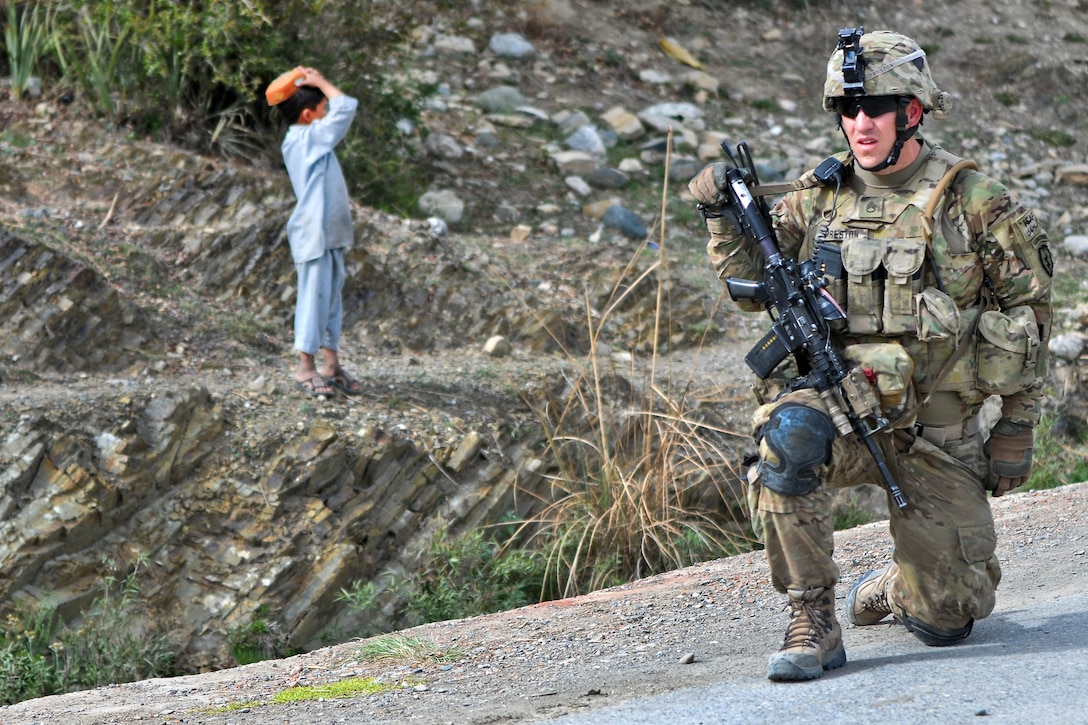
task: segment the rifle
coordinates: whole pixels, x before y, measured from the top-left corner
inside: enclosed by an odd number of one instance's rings
[[[773,322],[771,329],[746,355],[745,361],[760,379],[766,379],[781,362],[793,354],[800,374],[789,384],[792,390],[811,388],[820,393],[839,435],[856,434],[868,449],[897,508],[906,507],[906,501],[873,437],[889,425],[875,391],[875,373],[859,368],[849,369],[838,350],[832,345],[830,323],[845,319],[845,313],[826,288],[828,256],[822,255],[799,263],[783,256],[774,233],[767,203],[762,196],[754,196],[749,186],[759,184],[747,143],[738,144],[735,155],[724,140],[721,145],[731,164],[726,174],[726,185],[722,191],[729,203],[725,204],[738,230],[757,245],[765,260],[764,280],[757,281],[729,277],[725,281],[732,300],[748,300],[764,304]],[[841,183],[844,171],[842,164],[832,157],[816,168],[817,179],[824,184]]]

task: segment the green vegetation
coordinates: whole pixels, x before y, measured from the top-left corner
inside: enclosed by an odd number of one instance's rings
[[[777,101],[773,99],[753,99],[750,103],[751,107],[757,110],[768,112],[779,112],[781,109]]]
[[[3,132],[0,132],[0,142],[5,146],[9,146],[15,149],[24,149],[30,147],[33,142],[31,138],[25,135],[5,129]],[[8,153],[15,153],[8,149],[4,150]]]
[[[1031,128],[1033,129],[1028,129],[1028,133],[1031,137],[1057,147],[1065,148],[1073,146],[1076,142],[1076,137],[1065,131],[1058,129]]]
[[[414,0],[402,3],[357,3],[316,0],[262,0],[258,2],[195,0],[180,3],[164,0],[32,0],[5,3],[4,51],[16,98],[24,93],[35,76],[55,95],[67,97],[93,115],[130,130],[134,137],[148,136],[227,156],[278,161],[278,135],[283,123],[264,100],[263,91],[272,79],[300,62],[319,68],[341,88],[360,99],[360,111],[340,157],[355,194],[370,205],[401,213],[412,205],[430,178],[423,161],[413,150],[414,131],[401,130],[418,126],[419,104],[433,89],[402,79],[394,72],[417,18],[433,12],[433,3]]]
[[[55,604],[48,601],[22,605],[6,615],[0,625],[0,704],[10,704],[28,699],[117,683],[134,681],[151,677],[172,675],[175,654],[166,636],[138,625],[138,565],[121,579],[111,573],[100,580],[100,594],[71,627],[62,622]]]
[[[1055,274],[1052,284],[1052,294],[1055,300],[1061,300],[1064,306],[1071,308],[1083,303],[1088,303],[1088,281],[1079,275],[1076,270],[1066,265],[1056,265]]]
[[[232,311],[225,310],[211,318],[198,320],[193,330],[197,335],[219,336],[227,339],[240,341],[248,346],[261,348],[269,346],[269,340],[275,338],[275,328],[270,324],[260,320],[249,310]]]
[[[1054,488],[1073,483],[1088,481],[1088,430],[1082,423],[1079,428],[1073,428],[1069,423],[1053,413],[1045,413],[1036,427],[1032,474],[1022,490],[1040,490]]]
[[[442,650],[429,641],[400,634],[393,634],[372,639],[365,642],[356,650],[356,658],[360,661],[392,661],[405,664],[446,663],[458,661],[464,654],[456,649]]]
[[[515,526],[471,530],[456,536],[444,528],[434,537],[417,572],[390,586],[416,620],[427,623],[506,610],[546,599],[579,594],[755,547],[738,493],[740,436],[709,419],[689,379],[675,380],[658,368],[658,352],[670,341],[669,254],[642,248],[634,254],[605,299],[584,299],[590,351],[584,358],[571,354],[569,372],[534,406],[547,436],[541,458],[552,466],[543,473],[553,496]],[[388,17],[435,5],[414,0],[396,4],[274,0],[236,3],[223,0],[71,0],[64,2],[7,3],[4,43],[15,96],[24,93],[34,72],[69,90],[92,112],[139,135],[192,143],[202,150],[243,157],[255,149],[274,156],[278,121],[262,102],[261,91],[270,79],[302,57],[361,99],[360,118],[344,146],[343,163],[359,197],[380,208],[404,212],[428,180],[397,122],[417,120],[418,103],[431,89],[391,79],[406,24]],[[9,612],[0,629],[0,703],[104,684],[172,673],[173,655],[166,637],[136,627],[136,567],[121,580],[107,576],[99,596],[71,630],[48,601]],[[1051,414],[1040,423],[1035,469],[1026,489],[1042,489],[1088,479],[1083,430],[1072,445],[1056,432],[1059,420]],[[646,285],[655,285],[656,297],[643,337],[628,347],[650,352],[649,364],[620,369],[604,349],[610,316],[629,309]],[[292,654],[280,627],[263,605],[226,636],[232,658],[242,664]],[[461,654],[415,638],[391,634],[361,644],[358,659],[424,663],[455,661]],[[248,311],[194,322],[195,333],[258,343],[271,333]],[[172,296],[181,292],[152,261],[121,245],[103,258],[139,278],[153,291]],[[293,688],[275,696],[273,703],[372,694],[390,686],[357,678],[322,686]],[[337,598],[360,613],[378,607],[381,597],[376,582],[355,582]],[[696,229],[702,224],[692,204],[662,205],[661,223]],[[870,515],[853,505],[835,515],[836,530],[868,522]],[[1056,146],[1071,146],[1076,139],[1062,131],[1030,128],[1028,135]],[[635,181],[630,195],[649,206],[660,185]],[[720,331],[710,317],[684,327],[695,338]],[[30,140],[5,129],[0,141],[18,149]],[[752,108],[778,112],[776,100],[755,99]],[[495,370],[487,365],[473,369],[475,379],[495,378]],[[621,66],[625,57],[607,47],[604,62]],[[1020,102],[1011,92],[994,95],[1006,107]],[[551,126],[538,134],[545,140],[559,140]],[[334,26],[344,30],[333,39],[322,29]],[[15,414],[5,410],[3,423],[14,427]],[[397,398],[386,403],[395,410],[409,402]],[[298,406],[309,415],[316,410],[309,401]]]
[[[319,685],[298,686],[276,693],[269,702],[249,701],[233,703],[205,711],[211,714],[229,713],[272,704],[284,704],[346,698],[362,695],[371,695],[391,690],[394,685],[371,678],[362,678],[354,677],[343,680]]]
[[[372,678],[350,678],[341,681],[320,685],[294,687],[276,694],[272,699],[272,704],[280,704],[296,702],[353,697],[360,694],[369,695],[392,689],[393,685],[381,682]]]
[[[17,98],[21,98],[27,91],[40,60],[50,50],[50,40],[48,29],[51,19],[49,6],[43,10],[41,3],[25,3],[20,7],[16,2],[6,2],[6,21],[4,29],[4,41],[11,81],[12,94]]]
[[[509,546],[504,548],[497,538],[480,529],[474,529],[456,538],[450,538],[444,529],[433,541],[427,556],[419,570],[411,575],[407,605],[412,616],[423,622],[440,621],[512,609],[539,601],[544,569],[543,561],[538,553]]]
[[[543,559],[539,553],[501,543],[510,538],[484,529],[473,529],[458,537],[451,537],[444,527],[433,539],[417,571],[391,583],[393,592],[404,595],[406,608],[411,617],[421,623],[454,619],[512,609],[540,601],[544,569]],[[350,588],[341,590],[337,600],[346,602],[352,611],[366,614],[379,606],[379,592],[374,582],[355,582]]]
[[[645,245],[636,251],[599,300],[587,290],[585,304],[590,353],[584,358],[569,352],[570,371],[562,380],[549,382],[550,393],[530,401],[547,436],[541,457],[553,467],[545,472],[527,473],[523,486],[528,496],[542,474],[550,490],[547,499],[538,502],[537,511],[510,528],[475,529],[456,536],[444,529],[436,535],[415,573],[381,589],[403,600],[412,617],[423,622],[461,618],[585,592],[750,549],[755,545],[738,496],[740,447],[748,436],[733,433],[709,418],[693,393],[691,380],[677,382],[658,370],[658,353],[677,334],[672,317],[667,252],[651,252]],[[619,370],[602,350],[612,317],[646,301],[643,338],[632,345],[651,353],[645,365],[632,359],[630,370]],[[357,582],[339,595],[358,614],[379,606],[379,586]],[[705,322],[683,328],[696,337],[712,333],[714,309]],[[667,235],[661,228],[661,248]]]
[[[566,393],[546,402],[537,412],[548,433],[546,456],[556,467],[546,474],[555,497],[524,523],[521,533],[528,537],[529,545],[543,549],[547,562],[546,587],[568,597],[750,549],[753,544],[741,515],[730,508],[729,482],[738,479],[731,433],[699,419],[686,390],[671,394],[665,380],[646,379],[644,395],[625,389],[620,379],[593,363],[589,369],[569,379]],[[621,397],[613,398],[618,386]]]
[[[252,613],[248,622],[231,629],[228,633],[227,642],[231,656],[237,664],[242,665],[272,659],[279,659],[295,653],[294,649],[289,646],[278,622],[268,617],[269,611],[265,605],[261,605]]]
[[[860,507],[852,500],[847,507],[836,510],[833,514],[833,526],[835,530],[843,530],[853,528],[873,521],[873,517],[870,512]]]

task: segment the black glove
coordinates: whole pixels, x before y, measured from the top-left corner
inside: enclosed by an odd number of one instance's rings
[[[1002,419],[994,427],[984,447],[984,451],[990,461],[990,475],[987,482],[987,488],[992,491],[992,497],[998,497],[1023,485],[1030,476],[1032,465],[1033,441],[1033,427]]]

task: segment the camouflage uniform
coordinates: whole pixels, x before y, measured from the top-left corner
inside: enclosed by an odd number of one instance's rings
[[[851,350],[905,350],[905,365],[876,366],[883,400],[892,426],[875,436],[908,503],[904,509],[888,506],[898,572],[887,586],[891,610],[901,619],[908,615],[939,630],[956,630],[991,613],[1001,572],[995,555],[996,537],[987,495],[989,469],[977,416],[983,402],[994,393],[1002,395],[1002,419],[1028,428],[1037,422],[1051,316],[1049,294],[1052,266],[1044,230],[1033,213],[1020,205],[1003,185],[971,168],[956,167],[959,159],[919,138],[922,152],[910,166],[881,176],[856,167],[841,188],[802,183],[774,206],[771,213],[782,255],[795,259],[811,258],[821,243],[840,249],[845,272],[829,286],[848,315],[833,340],[851,361]],[[840,574],[833,560],[833,530],[829,488],[881,481],[871,454],[855,436],[835,438],[829,462],[818,472],[823,485],[806,495],[786,495],[761,484],[761,468],[775,462],[775,452],[761,441],[759,462],[749,470],[747,497],[756,531],[765,545],[775,589],[790,594],[835,586]],[[761,279],[764,261],[759,249],[739,235],[727,217],[708,216],[708,254],[720,278]],[[896,83],[896,69],[882,77],[884,95],[910,94],[939,118],[949,105],[925,72],[925,83]],[[756,434],[775,408],[790,402],[827,410],[814,390],[798,390],[764,400],[752,423]],[[830,61],[825,106],[842,93],[841,50]],[[758,303],[738,300],[741,310],[762,310]],[[879,48],[879,40],[867,34],[862,45]],[[897,50],[918,57],[917,45]],[[932,200],[933,219],[924,213]],[[984,299],[991,308],[979,316]],[[849,153],[838,158],[850,166]]]

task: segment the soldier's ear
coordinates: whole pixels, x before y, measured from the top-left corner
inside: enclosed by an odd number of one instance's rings
[[[924,107],[918,99],[912,97],[906,110],[907,116],[907,123],[908,127],[916,125],[920,123],[924,115]]]

